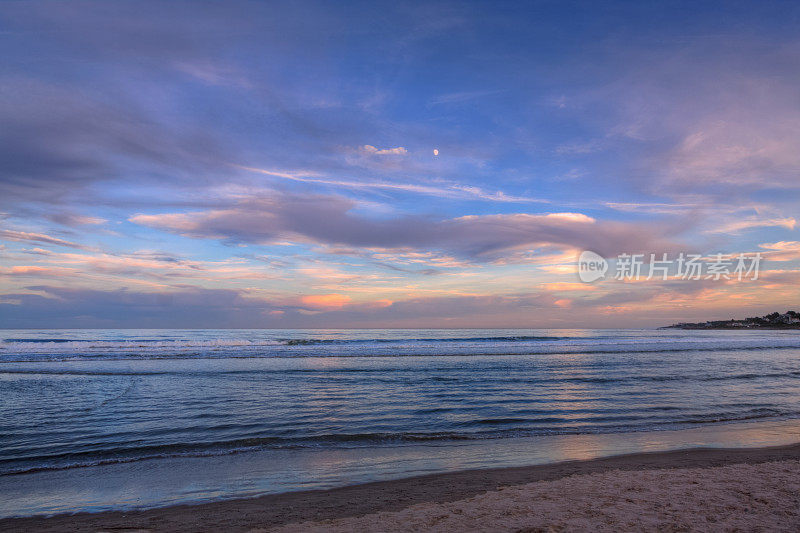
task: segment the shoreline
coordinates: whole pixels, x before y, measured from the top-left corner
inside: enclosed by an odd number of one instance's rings
[[[0,526],[1,531],[96,531],[100,530],[191,531],[247,531],[254,528],[270,528],[301,522],[346,518],[387,511],[398,511],[417,504],[455,502],[504,487],[522,485],[539,481],[552,481],[574,475],[595,474],[614,470],[633,471],[685,468],[705,468],[741,464],[753,464],[800,459],[800,442],[789,445],[748,448],[693,448],[669,451],[647,452],[529,466],[482,469],[432,474],[346,486],[331,489],[291,492],[195,504],[186,504],[132,511],[110,511],[1,519]]]

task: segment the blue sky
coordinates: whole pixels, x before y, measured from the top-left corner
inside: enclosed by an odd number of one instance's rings
[[[0,5],[0,324],[6,327],[571,327],[655,326],[679,320],[746,316],[791,308],[798,297],[800,246],[795,219],[800,201],[800,71],[799,6],[789,2],[658,3],[524,2],[447,3],[315,2],[9,2]],[[666,281],[578,283],[574,261],[585,248],[611,258],[621,253],[765,253],[764,272],[757,282]]]

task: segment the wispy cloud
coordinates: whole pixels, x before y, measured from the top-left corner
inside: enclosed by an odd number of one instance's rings
[[[90,250],[93,248],[81,244],[40,233],[20,231],[10,230],[0,230],[0,239],[11,241],[32,243],[33,244],[43,244],[54,245],[85,250]]]
[[[766,258],[771,261],[787,261],[800,260],[800,241],[779,241],[781,242],[767,243],[760,244],[759,247],[767,251],[764,254]]]
[[[797,225],[796,219],[792,217],[768,218],[764,218],[755,216],[751,216],[744,219],[730,222],[718,228],[709,229],[708,232],[713,233],[735,233],[754,228],[775,227],[779,227],[791,230],[794,230]]]
[[[376,189],[391,190],[454,199],[479,199],[500,202],[525,203],[549,203],[548,201],[534,198],[509,195],[499,191],[494,193],[488,192],[478,187],[455,184],[440,187],[409,183],[341,180],[324,177],[312,172],[295,172],[279,171],[247,167],[237,165],[237,167],[248,171],[299,182],[320,184],[351,189]]]
[[[492,90],[469,91],[449,93],[440,95],[429,100],[428,105],[430,106],[434,106],[446,104],[456,104],[473,101],[479,99],[500,94],[507,91],[501,89]]]
[[[48,219],[52,221],[66,226],[75,227],[95,225],[101,225],[108,221],[100,217],[83,215],[67,212],[58,212],[47,216]]]

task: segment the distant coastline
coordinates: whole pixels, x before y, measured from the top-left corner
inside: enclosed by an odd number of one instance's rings
[[[760,317],[752,317],[744,319],[736,319],[712,321],[697,323],[679,323],[664,327],[663,329],[800,329],[800,313],[793,311],[788,311],[783,314],[776,312]]]

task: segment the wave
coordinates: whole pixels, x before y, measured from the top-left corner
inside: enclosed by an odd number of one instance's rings
[[[40,351],[47,348],[54,348],[61,350],[107,349],[162,348],[216,348],[239,347],[279,346],[288,344],[283,340],[266,340],[226,339],[194,340],[169,340],[147,339],[125,340],[85,340],[63,339],[41,339],[11,338],[0,341],[0,349],[11,351]]]
[[[45,470],[55,470],[139,461],[143,460],[163,458],[196,457],[233,454],[262,449],[281,449],[326,447],[351,444],[364,445],[441,441],[473,440],[475,436],[456,433],[440,432],[436,433],[375,433],[353,434],[332,434],[293,438],[273,437],[247,438],[223,441],[135,446],[125,446],[107,449],[25,457],[0,460],[0,475],[9,475],[27,473]],[[34,466],[7,466],[22,463],[39,463]]]
[[[724,338],[700,336],[664,336],[616,335],[612,337],[600,335],[569,336],[561,335],[498,334],[455,336],[435,335],[382,338],[371,335],[361,338],[351,335],[341,337],[323,336],[316,338],[281,337],[261,334],[214,338],[208,337],[191,338],[187,332],[178,338],[109,338],[82,339],[77,336],[56,337],[51,335],[38,337],[21,335],[0,340],[0,362],[69,361],[88,359],[106,360],[191,358],[195,359],[218,358],[266,358],[331,356],[339,357],[472,356],[649,353],[664,353],[777,349],[800,349],[800,337],[762,338]]]
[[[520,342],[543,341],[574,340],[591,340],[601,338],[599,337],[575,337],[553,336],[485,336],[483,337],[457,337],[435,338],[415,338],[393,339],[283,339],[286,344],[292,346],[302,345],[353,344],[369,344],[374,343],[378,344],[401,343],[415,342],[436,343],[467,342]]]
[[[580,376],[562,377],[514,377],[504,376],[496,381],[508,384],[582,384],[615,385],[657,382],[705,382],[728,381],[746,381],[764,379],[800,378],[800,371],[791,371],[779,372],[727,374],[716,376],[706,376],[694,374],[650,375],[638,375],[615,377]],[[165,370],[99,370],[18,368],[4,369],[0,366],[0,375],[54,375],[95,376],[183,376],[189,374],[203,374],[203,372],[177,370],[173,371]],[[380,368],[373,369],[365,368],[310,369],[260,369],[218,370],[210,372],[216,375],[280,375],[284,376],[301,375],[314,375],[327,376],[341,374],[385,374],[387,370]],[[424,379],[439,382],[457,382],[462,383],[471,381],[463,376],[453,377],[430,376]],[[399,380],[409,380],[407,375],[387,378],[370,378],[385,382],[391,382]],[[477,381],[481,383],[494,381],[486,376],[480,376]],[[419,380],[423,378],[413,378]]]
[[[0,341],[0,349],[24,349],[28,347],[35,349],[47,348],[49,344],[60,349],[80,349],[103,348],[117,349],[136,348],[189,348],[204,347],[213,348],[217,347],[300,346],[334,345],[387,344],[420,343],[498,342],[516,342],[553,341],[575,339],[575,337],[543,336],[487,336],[483,337],[423,338],[411,338],[389,339],[382,338],[352,339],[329,338],[313,339],[284,338],[257,340],[243,339],[175,340],[148,339],[92,340],[53,338],[8,338]],[[591,340],[595,337],[578,337],[577,339]]]
[[[689,413],[656,423],[558,426],[532,428],[526,424],[548,422],[567,421],[557,417],[528,419],[520,417],[479,419],[470,423],[471,427],[496,426],[492,429],[466,432],[447,431],[431,432],[327,434],[298,437],[254,437],[222,441],[124,446],[112,448],[13,458],[0,460],[0,476],[25,474],[43,471],[60,470],[160,459],[219,456],[263,450],[324,448],[340,448],[389,445],[441,444],[518,437],[591,434],[662,431],[711,424],[724,424],[769,419],[779,420],[800,417],[800,412],[781,411],[773,408],[756,408],[737,413],[725,412],[699,414]],[[625,418],[616,417],[595,417],[595,421],[619,422]]]
[[[362,351],[329,353],[280,351],[260,352],[256,351],[234,352],[220,350],[218,354],[213,350],[207,352],[187,351],[139,351],[127,353],[123,350],[112,352],[99,352],[88,354],[76,350],[57,352],[43,352],[39,350],[7,349],[6,354],[16,354],[18,358],[3,357],[0,364],[36,362],[72,362],[90,359],[104,361],[123,361],[135,359],[142,360],[217,359],[306,358],[330,357],[349,358],[460,357],[483,357],[487,356],[502,357],[577,355],[650,354],[656,354],[757,351],[774,350],[800,350],[800,343],[790,344],[691,346],[679,347],[647,347],[626,345],[614,348],[579,345],[557,345],[549,350],[530,350],[520,349],[512,350],[500,347],[494,350],[476,350],[472,347],[468,347],[469,351],[439,350],[434,353],[423,351],[411,351],[383,353]],[[194,344],[186,347],[203,347]],[[262,346],[276,346],[273,344],[266,344]],[[6,372],[1,365],[0,372]],[[229,345],[234,347],[247,345]]]

